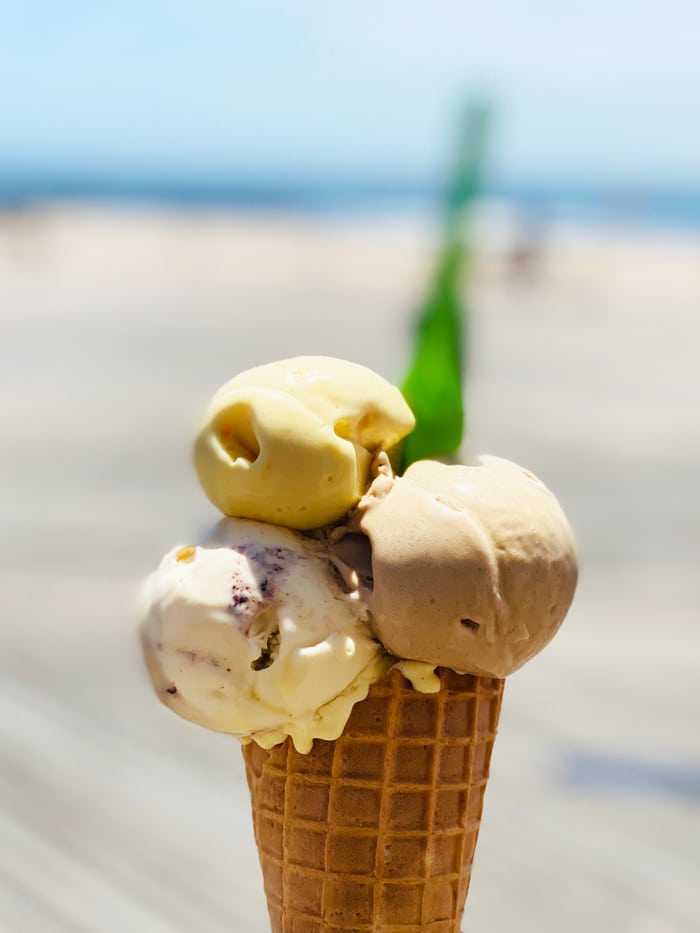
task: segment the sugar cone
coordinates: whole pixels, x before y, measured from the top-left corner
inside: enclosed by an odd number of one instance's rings
[[[289,740],[268,751],[252,743],[243,747],[252,800],[254,825],[273,933],[365,933],[459,933],[468,888],[504,681],[439,670],[441,690],[434,694],[419,694],[396,669],[371,689],[367,698],[355,706],[342,736],[334,742],[316,740],[309,755],[298,754]]]

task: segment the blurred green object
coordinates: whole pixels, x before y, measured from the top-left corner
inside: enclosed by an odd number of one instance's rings
[[[469,254],[468,225],[469,215],[480,185],[483,167],[485,145],[491,109],[483,102],[470,101],[467,106],[460,127],[456,165],[446,204],[445,240],[438,262],[431,289],[417,320],[415,355],[401,389],[416,417],[416,427],[406,440],[403,455],[403,469],[417,460],[429,457],[449,457],[460,448],[464,429],[464,410],[462,392],[464,369],[464,345],[468,314],[462,303],[461,291],[468,271]]]

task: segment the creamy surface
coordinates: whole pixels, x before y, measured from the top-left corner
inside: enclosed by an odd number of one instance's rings
[[[367,608],[356,591],[349,593],[316,542],[289,530],[242,519],[224,519],[206,545],[177,547],[168,554],[146,584],[147,611],[141,632],[148,669],[160,700],[180,715],[205,727],[256,740],[267,748],[290,735],[299,751],[308,751],[314,738],[338,738],[355,702],[365,697],[371,683],[383,676],[389,665],[385,653],[370,631]]]
[[[328,357],[300,357],[251,369],[235,377],[215,394],[195,444],[194,459],[200,482],[209,499],[226,515],[244,517],[303,530],[317,528],[342,518],[367,490],[371,460],[378,451],[392,449],[414,426],[414,417],[399,390],[365,367]]]
[[[429,693],[441,688],[434,667],[491,677],[506,677],[542,649],[555,634],[573,598],[577,577],[573,536],[557,500],[535,476],[510,461],[484,456],[472,467],[420,460],[396,478],[390,458],[415,421],[400,391],[363,366],[325,357],[299,357],[252,369],[232,379],[215,394],[194,448],[195,463],[204,492],[226,516],[207,543],[171,550],[148,582],[143,641],[148,668],[160,699],[185,719],[270,747],[290,736],[299,751],[309,751],[314,738],[335,739],[341,734],[352,708],[395,663],[418,691]]]
[[[369,605],[378,637],[391,654],[467,673],[503,677],[516,670],[550,641],[564,618],[574,594],[577,572],[573,535],[558,501],[539,479],[514,463],[495,457],[482,457],[475,466],[447,465],[433,461],[412,463],[402,478],[392,478],[388,461],[384,460],[376,480],[360,504],[349,548],[339,538],[340,568],[348,580],[356,579]],[[369,538],[370,551],[358,547],[358,530]]]

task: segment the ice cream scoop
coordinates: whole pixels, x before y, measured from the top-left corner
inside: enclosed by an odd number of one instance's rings
[[[578,576],[572,532],[557,499],[532,473],[504,459],[483,456],[475,466],[447,465],[433,461],[419,461],[410,466],[403,477],[392,477],[387,462],[358,508],[359,532],[340,538],[335,551],[342,566],[353,568],[372,613],[375,630],[385,647],[395,655],[474,674],[505,678],[548,644],[561,623],[573,597]]]
[[[244,517],[304,530],[320,527],[343,517],[368,488],[370,463],[378,450],[391,450],[414,427],[414,417],[399,390],[365,367],[328,357],[300,357],[251,369],[232,379],[215,394],[195,444],[194,457],[200,483],[211,501],[226,515]]]
[[[141,631],[148,669],[159,698],[182,717],[212,729],[254,739],[266,748],[291,736],[299,751],[308,751],[314,738],[334,739],[340,734],[354,703],[365,696],[371,682],[381,677],[389,665],[367,622],[367,609],[356,592],[348,592],[317,542],[289,530],[247,520],[224,519],[206,545],[177,547],[167,555],[146,585],[147,614]]]

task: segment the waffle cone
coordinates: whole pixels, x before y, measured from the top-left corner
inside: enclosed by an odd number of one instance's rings
[[[268,751],[251,742],[243,748],[252,801],[254,825],[273,933],[366,933],[459,933],[470,878],[504,681],[440,670],[441,690],[434,694],[418,693],[396,669],[371,689],[367,698],[356,705],[341,737],[335,741],[316,740],[310,754],[298,754],[289,739]]]

